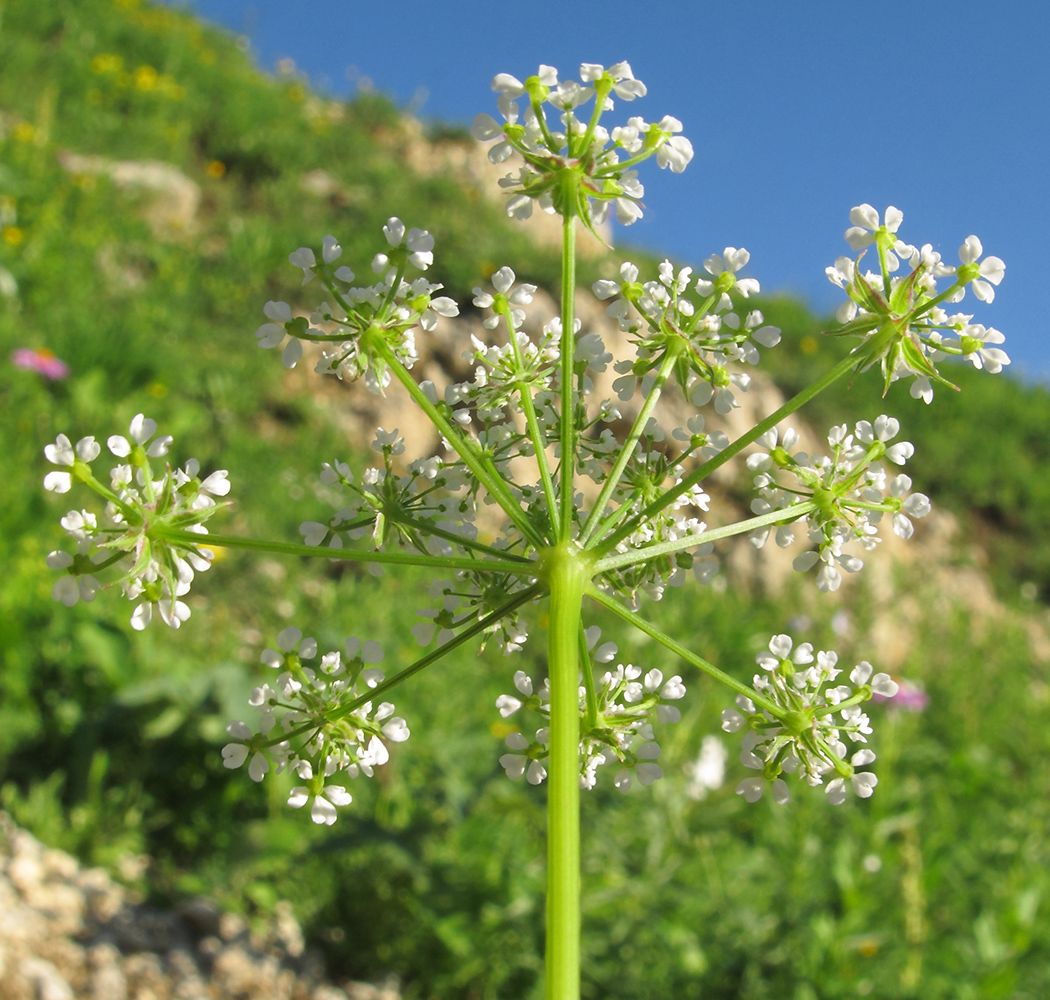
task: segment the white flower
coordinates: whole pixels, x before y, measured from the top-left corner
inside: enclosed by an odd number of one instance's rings
[[[80,439],[74,448],[65,434],[58,434],[55,443],[44,446],[45,458],[53,464],[65,467],[73,467],[77,459],[85,463],[93,462],[100,454],[100,447],[92,435]],[[68,492],[73,481],[70,472],[52,471],[45,478],[44,483],[45,489],[53,492],[62,493]]]
[[[491,80],[491,88],[494,92],[511,97],[519,97],[525,93],[524,85],[515,77],[510,74],[504,73],[499,73]]]
[[[855,264],[851,257],[841,256],[836,260],[834,265],[826,268],[825,272],[831,282],[844,289],[853,283],[855,273]],[[851,303],[854,307],[855,316],[855,304]]]
[[[325,785],[323,794],[311,795],[307,788],[301,786],[293,787],[286,803],[293,808],[301,808],[309,803],[311,804],[311,818],[314,823],[320,825],[333,825],[337,818],[336,807],[348,806],[352,801],[352,796],[342,785]]]
[[[485,113],[480,113],[475,116],[471,128],[471,133],[474,138],[480,141],[489,141],[502,135],[503,133],[503,127],[491,116]]]
[[[735,273],[744,267],[748,262],[750,258],[749,252],[743,248],[726,247],[722,254],[715,253],[704,260],[704,267],[711,275],[716,276],[724,272]]]
[[[721,788],[725,778],[725,766],[728,753],[722,741],[716,736],[704,736],[699,755],[694,763],[687,766],[686,771],[689,782],[686,787],[686,795],[696,801],[703,800],[709,792]]]
[[[647,91],[644,84],[634,78],[630,65],[626,62],[620,62],[609,67],[608,73],[614,82],[612,90],[618,96],[627,101],[633,100],[637,97],[644,97]],[[580,69],[580,78],[584,83],[593,83],[599,81],[605,73],[604,67],[599,64],[582,63]]]
[[[988,328],[980,324],[969,324],[960,332],[960,344],[964,354],[978,370],[983,369],[993,374],[1000,373],[1003,367],[1010,364],[1010,359],[1006,352],[998,348],[985,346],[989,344],[1002,344],[1005,340],[1004,334],[993,328]]]
[[[495,704],[500,713],[503,718],[508,718],[520,709],[522,704],[521,700],[511,695],[500,695],[496,700]]]
[[[249,777],[259,782],[272,770],[292,769],[307,785],[294,788],[288,803],[298,809],[310,803],[313,822],[329,825],[336,819],[336,808],[349,804],[352,798],[343,786],[322,781],[344,771],[349,778],[374,775],[375,769],[391,760],[386,742],[403,742],[411,735],[405,719],[395,715],[395,706],[389,702],[376,703],[368,693],[383,682],[383,672],[375,668],[361,669],[364,663],[382,660],[382,651],[376,642],[350,637],[345,644],[347,663],[337,649],[322,655],[319,670],[302,665],[301,658],[311,659],[318,654],[315,640],[304,638],[299,628],[290,626],[277,635],[279,650],[265,649],[260,660],[274,668],[285,667],[272,688],[267,683],[253,690],[248,703],[262,711],[257,731],[265,735],[274,730],[290,732],[290,740],[265,740],[249,761]],[[228,768],[240,765],[249,755],[235,743],[223,749]],[[252,730],[243,723],[231,723],[227,730],[241,744],[251,744]],[[291,744],[297,736],[301,745],[294,748]],[[304,731],[302,720],[313,720]]]
[[[289,260],[293,265],[302,269],[304,274],[302,284],[305,285],[313,278],[314,274],[312,269],[316,264],[316,259],[312,249],[305,247],[301,247],[289,255]]]
[[[879,779],[873,772],[857,772],[849,780],[849,786],[847,786],[845,778],[837,778],[829,782],[826,791],[829,802],[833,805],[841,805],[847,797],[847,788],[851,787],[856,795],[860,798],[866,798],[871,797]]]
[[[144,601],[137,606],[130,619],[131,627],[137,631],[143,631],[151,623],[154,606],[165,624],[176,629],[191,616],[190,608],[183,602],[172,598],[169,593],[154,602]]]
[[[235,769],[241,766],[247,758],[248,748],[244,744],[236,743],[232,743],[224,746],[222,750],[223,766],[229,769]]]
[[[624,60],[609,67],[608,72],[614,81],[613,92],[623,100],[631,101],[638,97],[644,97],[647,92],[646,85],[635,78],[629,64]]]
[[[155,438],[157,426],[155,421],[139,413],[132,420],[129,427],[130,443],[124,436],[114,435],[107,439],[107,447],[116,457],[128,457],[132,452],[134,446],[145,446],[145,454],[151,458],[162,457],[166,455],[173,439],[171,435],[163,435]]]
[[[410,737],[410,731],[405,720],[399,717],[393,717],[382,726],[382,734],[392,742],[404,742]]]
[[[57,435],[55,443],[44,446],[44,453],[47,460],[53,464],[65,466],[73,466],[75,459],[74,450],[68,437],[61,433]]]
[[[282,362],[286,368],[293,369],[301,358],[303,353],[302,342],[296,338],[290,338],[282,353]]]
[[[811,785],[823,784],[825,775],[830,775],[829,800],[836,804],[845,798],[845,779],[849,779],[858,796],[867,797],[875,785],[874,775],[855,771],[875,761],[875,754],[865,746],[846,763],[847,749],[842,738],[864,743],[872,728],[859,703],[875,693],[897,692],[897,684],[885,673],[874,674],[870,662],[859,662],[850,673],[851,684],[838,683],[842,671],[837,667],[838,657],[833,651],[818,651],[814,662],[811,645],[805,644],[790,658],[793,645],[790,635],[774,635],[769,643],[773,657],[760,654],[757,661],[769,672],[753,676],[755,697],[763,706],[760,710],[752,699],[738,695],[737,708],[723,710],[722,727],[727,732],[743,731],[741,763],[764,773],[761,778],[744,778],[736,790],[749,801],[759,800],[766,782],[772,781],[774,801],[787,802],[788,792],[779,775],[794,773]]]
[[[414,266],[422,270],[427,269],[433,262],[433,247],[435,242],[434,238],[429,232],[414,227],[408,234],[406,244],[409,250],[409,262]]]
[[[384,658],[384,653],[379,643],[375,640],[367,640],[362,643],[356,636],[350,636],[345,643],[346,656],[351,660],[359,655],[363,663],[374,663],[381,662]]]
[[[322,545],[329,530],[329,525],[317,522],[303,522],[299,528],[301,534],[305,545],[316,547]]]
[[[793,640],[788,634],[777,634],[772,637],[768,645],[769,653],[761,653],[756,656],[756,662],[763,669],[771,672],[780,668],[782,662],[791,658],[795,664],[804,665],[813,662],[813,646],[809,643],[804,643],[799,646],[792,658]]]
[[[854,250],[860,250],[872,244],[875,239],[875,233],[881,228],[878,213],[870,204],[865,203],[850,210],[850,219],[854,225],[845,231],[845,238]],[[903,213],[895,207],[891,206],[886,209],[885,220],[885,230],[890,233],[896,233],[903,219]]]
[[[271,300],[265,303],[263,310],[270,322],[260,325],[256,331],[258,346],[264,349],[268,349],[278,346],[284,339],[286,332],[285,324],[291,322],[293,318],[291,310],[286,302]]]
[[[66,574],[59,578],[54,585],[52,592],[53,599],[62,603],[68,607],[72,607],[82,600],[86,603],[93,602],[96,592],[101,588],[94,576],[87,574],[77,576]],[[72,565],[74,559],[66,552],[53,552],[48,555],[47,563],[52,569],[64,568]],[[66,563],[63,558],[68,559]]]
[[[282,301],[277,301],[271,300],[266,302],[263,308],[264,313],[272,322],[283,324],[291,321],[293,316],[289,305]]]
[[[249,754],[250,748],[245,742],[232,742],[225,745],[222,749],[223,766],[229,769],[236,769],[243,765]],[[248,771],[250,779],[256,782],[261,782],[270,769],[269,763],[263,754],[257,751],[252,753]],[[227,725],[226,729],[227,733],[239,741],[249,741],[253,735],[252,730],[244,722],[235,721]]]
[[[61,494],[70,491],[72,483],[71,473],[59,471],[51,471],[45,475],[43,482],[44,489],[53,492]]]
[[[323,239],[322,244],[322,256],[325,263],[332,263],[341,255],[342,249],[335,237],[327,234]]]
[[[979,264],[979,277],[972,280],[973,293],[982,301],[990,303],[994,300],[995,292],[993,286],[1000,285],[1005,273],[1005,264],[999,257],[989,256]],[[975,236],[971,234],[959,249],[960,260],[964,266],[976,263],[983,253],[981,241]]]
[[[764,779],[752,777],[743,779],[736,788],[736,794],[743,796],[747,802],[752,803],[756,802],[761,798],[767,783]],[[786,782],[782,779],[776,777],[771,784],[771,794],[775,802],[782,805],[789,801],[790,795]]]
[[[674,173],[682,173],[693,157],[694,151],[690,140],[683,136],[672,136],[659,146],[656,153],[658,165],[662,168],[669,168]]]
[[[390,432],[386,431],[381,427],[377,427],[376,436],[371,446],[372,450],[383,453],[389,451],[389,454],[396,456],[403,454],[405,449],[403,437],[399,437],[397,428]]]
[[[313,659],[317,653],[317,644],[315,639],[311,638],[304,639],[302,631],[294,626],[288,626],[277,634],[277,644],[280,651],[269,648],[263,650],[260,656],[260,662],[274,669],[279,669],[284,666],[287,661],[287,655],[297,653],[299,657],[306,659]]]
[[[211,497],[222,497],[228,495],[231,488],[227,470],[217,470],[208,476],[197,485],[197,497],[191,506],[196,508],[214,503]],[[178,470],[174,473],[174,480],[177,488],[181,488],[197,478],[200,470],[200,463],[194,458],[190,458],[182,469]]]
[[[427,231],[416,228],[411,229],[406,233],[405,225],[398,217],[390,217],[383,228],[384,236],[391,247],[398,248],[404,243],[409,252],[408,262],[421,270],[427,269],[433,262],[434,237]],[[377,269],[382,270],[387,261],[386,255],[379,254],[376,261],[382,259],[382,266]]]
[[[537,785],[543,782],[547,775],[546,769],[542,766],[538,760],[532,760],[529,764],[526,773],[526,779],[530,784]]]

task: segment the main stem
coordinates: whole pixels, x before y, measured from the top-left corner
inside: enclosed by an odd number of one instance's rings
[[[580,904],[579,635],[582,597],[588,581],[587,564],[575,543],[569,542],[549,551],[550,622],[548,636],[548,666],[550,682],[550,743],[548,784],[548,845],[546,931],[546,1000],[578,1000],[580,993]]]
[[[566,191],[563,221],[561,307],[562,334],[560,347],[561,403],[560,453],[561,471],[560,522],[559,539],[564,543],[572,534],[575,497],[574,476],[575,472],[576,418],[573,388],[575,345],[575,325],[574,302],[576,278],[575,217],[575,192]]]

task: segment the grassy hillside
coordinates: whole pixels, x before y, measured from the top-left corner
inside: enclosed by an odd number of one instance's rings
[[[408,577],[400,589],[367,574],[227,554],[194,592],[193,617],[182,631],[129,631],[130,605],[105,596],[70,610],[53,603],[43,555],[56,545],[64,502],[41,491],[42,447],[58,433],[108,435],[143,410],[176,437],[178,455],[229,468],[237,504],[219,528],[290,539],[316,511],[319,464],[366,444],[345,441],[317,401],[290,394],[277,361],[252,343],[262,301],[299,295],[287,251],[336,232],[355,271],[365,269],[383,220],[394,212],[438,237],[437,277],[462,301],[479,276],[502,264],[553,288],[557,263],[491,205],[447,176],[416,177],[398,154],[398,112],[381,97],[338,103],[312,93],[295,76],[261,76],[232,40],[180,13],[131,0],[5,0],[0,18],[0,556],[0,803],[45,840],[135,877],[158,900],[204,891],[251,916],[289,898],[338,975],[401,974],[407,998],[532,998],[541,961],[542,793],[507,782],[497,763],[501,743],[493,703],[512,672],[500,657],[467,655],[424,674],[396,700],[414,735],[333,829],[319,831],[285,808],[279,784],[262,789],[221,767],[222,726],[242,713],[259,648],[289,621],[334,644],[363,626],[388,636],[387,660],[411,656],[412,600],[426,581]],[[1050,757],[1045,720],[1050,691],[1020,618],[1004,615],[975,627],[917,570],[901,587],[926,613],[900,673],[930,694],[925,713],[883,712],[879,720],[880,788],[873,800],[830,810],[820,796],[801,796],[786,810],[748,806],[731,792],[739,770],[732,761],[726,788],[692,800],[686,770],[728,699],[692,676],[686,716],[665,753],[667,779],[639,795],[595,794],[585,805],[588,998],[1036,998],[1050,994]],[[921,490],[963,512],[1011,601],[1025,581],[1050,592],[1050,528],[1048,524],[1050,395],[1003,379],[961,376],[964,393],[926,409],[894,391],[888,403],[923,456]],[[659,606],[660,621],[725,668],[746,677],[765,635],[788,628],[802,600],[796,590],[773,596],[685,588]],[[796,302],[770,301],[765,310],[787,333],[774,357],[783,386],[799,386],[831,356],[817,320]],[[828,603],[791,625],[797,637],[861,658],[870,609],[861,603],[849,634],[835,637]],[[873,378],[814,406],[817,425],[882,411]],[[48,348],[69,365],[69,378],[53,382],[7,362],[15,348]],[[112,163],[158,161],[166,195],[120,181]],[[622,643],[636,662],[672,667],[648,648]],[[180,191],[193,210],[157,214]]]

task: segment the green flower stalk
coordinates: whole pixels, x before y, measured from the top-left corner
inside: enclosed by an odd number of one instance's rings
[[[577,224],[593,230],[613,212],[626,225],[642,215],[637,167],[651,157],[675,174],[687,168],[693,151],[676,118],[605,125],[616,100],[633,101],[646,93],[627,63],[581,66],[580,81],[564,80],[548,65],[523,81],[503,73],[492,82],[502,120],[479,114],[472,129],[495,163],[509,162],[507,212],[524,219],[536,208],[562,217],[561,312],[534,337],[524,333],[525,310],[537,290],[503,266],[474,294],[488,337],[472,339],[472,377],[440,386],[415,377],[419,341],[460,308],[424,275],[434,260],[434,236],[391,216],[363,283],[345,263],[336,237],[294,251],[288,259],[324,297],[307,316],[286,302],[267,301],[256,341],[294,367],[304,359],[304,342],[317,345],[317,373],[364,384],[371,393],[405,391],[439,433],[439,450],[407,461],[405,439],[380,427],[371,446],[378,461],[359,472],[338,456],[320,470],[337,506],[328,520],[303,522],[301,543],[208,534],[205,524],[223,505],[231,484],[222,469],[201,478],[198,462],[156,468],[173,444],[142,414],[106,445],[117,462],[106,481],[92,470],[103,449],[91,436],[48,444],[45,489],[61,495],[81,483],[97,495],[101,510],[72,510],[62,519],[71,547],[47,556],[60,575],[53,595],[69,606],[116,585],[135,605],[131,625],[141,630],[155,617],[176,628],[190,616],[183,598],[218,546],[435,571],[431,602],[411,632],[426,653],[385,675],[380,642],[351,636],[341,649],[324,652],[292,625],[259,658],[273,673],[250,696],[255,722],[231,721],[222,762],[258,781],[285,769],[297,777],[287,802],[327,826],[353,801],[347,784],[389,763],[389,745],[409,739],[409,724],[386,698],[393,689],[468,642],[517,652],[548,607],[546,677],[518,672],[495,708],[516,726],[499,761],[509,778],[548,784],[546,993],[549,1000],[578,1000],[580,977],[580,793],[606,780],[622,791],[660,779],[660,728],[678,722],[686,682],[645,665],[617,662],[617,647],[589,620],[598,608],[734,691],[737,706],[723,713],[723,730],[743,733],[743,763],[757,772],[736,787],[747,800],[790,798],[786,775],[825,789],[831,804],[873,794],[871,723],[862,706],[874,694],[893,696],[895,682],[861,661],[840,684],[837,654],[774,635],[750,684],[720,669],[652,622],[642,608],[692,573],[704,585],[719,572],[713,545],[744,534],[753,546],[805,544],[793,564],[829,592],[878,545],[884,520],[904,539],[931,505],[900,471],[915,452],[888,415],[830,429],[827,455],[802,453],[789,417],[838,378],[879,364],[885,384],[912,377],[912,394],[930,401],[940,359],[961,356],[994,373],[1009,363],[998,332],[943,309],[967,293],[990,302],[1004,266],[969,236],[956,267],[899,239],[900,211],[854,207],[846,239],[862,255],[874,245],[880,270],[861,272],[858,259],[841,257],[827,273],[848,295],[836,334],[860,340],[831,370],[735,440],[706,426],[703,407],[729,414],[750,384],[749,371],[782,336],[749,301],[760,290],[743,247],[709,254],[698,274],[665,261],[651,277],[629,262],[592,289],[631,344],[631,356],[616,358],[574,315]],[[745,466],[755,476],[751,516],[710,529],[703,519],[713,502],[703,487],[714,471],[749,448]],[[659,402],[669,394],[695,408],[684,427],[662,427]],[[611,366],[615,398],[599,399],[595,386]],[[478,515],[487,506],[500,511],[497,527]]]

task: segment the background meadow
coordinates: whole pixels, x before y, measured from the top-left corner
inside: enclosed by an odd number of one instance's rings
[[[532,998],[542,961],[543,791],[508,782],[497,762],[504,732],[493,704],[517,666],[539,672],[540,644],[530,641],[519,664],[471,648],[420,675],[395,698],[413,736],[330,830],[286,809],[279,781],[261,788],[221,767],[223,730],[258,679],[258,650],[289,622],[336,646],[351,633],[383,640],[387,667],[416,656],[408,631],[428,580],[419,575],[376,578],[353,567],[224,554],[193,594],[193,616],[181,632],[129,630],[130,604],[107,594],[70,610],[52,601],[44,554],[58,544],[65,500],[42,492],[43,448],[59,431],[107,437],[143,410],[176,439],[174,458],[229,469],[236,503],[216,530],[289,540],[325,509],[316,473],[333,456],[364,462],[369,438],[347,439],[339,394],[311,392],[253,344],[266,298],[305,304],[287,252],[333,231],[355,271],[367,267],[383,222],[393,212],[437,235],[436,279],[464,304],[477,277],[508,263],[524,278],[556,289],[557,258],[453,171],[413,171],[403,150],[420,130],[378,93],[337,102],[292,73],[262,75],[232,37],[173,9],[127,0],[8,0],[0,6],[0,605],[0,805],[41,839],[122,875],[159,903],[202,892],[254,919],[287,898],[334,974],[372,980],[396,972],[406,998]],[[891,411],[916,446],[915,485],[958,517],[959,531],[930,564],[897,568],[898,599],[888,606],[858,582],[845,618],[837,600],[817,601],[800,579],[779,588],[737,572],[724,589],[685,586],[651,609],[658,622],[724,668],[746,678],[771,632],[786,631],[854,661],[869,655],[871,636],[907,629],[908,643],[893,671],[928,694],[926,710],[876,709],[880,785],[873,799],[836,808],[799,791],[789,807],[748,806],[732,792],[741,770],[731,755],[724,786],[699,798],[690,768],[729,697],[692,674],[682,722],[665,741],[665,780],[625,796],[603,788],[585,798],[585,995],[594,998],[1040,998],[1050,993],[1050,745],[1046,598],[1050,597],[1050,395],[1043,387],[959,369],[960,394],[942,392],[929,408],[868,378],[824,396],[804,416],[816,426]],[[762,307],[786,331],[783,346],[767,354],[778,386],[790,392],[824,369],[841,348],[819,336],[826,322],[795,299],[770,297]],[[680,666],[607,623],[625,658],[674,673]],[[11,360],[17,349],[52,351],[70,370],[55,381]],[[460,129],[432,123],[422,138],[444,146],[470,143]],[[585,260],[582,284],[614,269],[620,252]],[[977,576],[991,580],[982,609],[961,592]],[[137,183],[112,165],[138,163]]]

